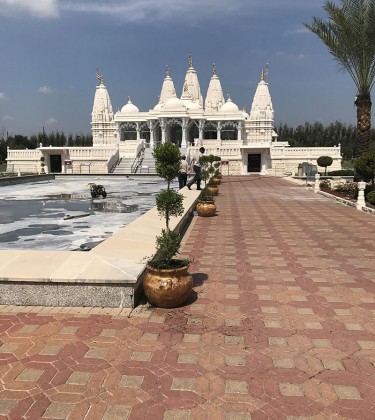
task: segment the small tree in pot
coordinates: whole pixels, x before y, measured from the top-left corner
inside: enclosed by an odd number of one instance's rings
[[[171,189],[171,183],[178,175],[180,167],[180,153],[178,147],[171,142],[167,141],[156,148],[153,153],[155,160],[156,173],[167,182],[167,189],[161,191],[156,198],[156,205],[159,215],[165,219],[165,228],[162,229],[161,234],[156,237],[156,251],[155,256],[152,260],[148,262],[148,272],[144,279],[144,290],[149,302],[155,306],[167,308],[179,306],[190,296],[192,289],[192,278],[188,272],[189,260],[181,260],[174,258],[179,252],[181,241],[179,233],[175,232],[170,229],[170,221],[171,217],[181,216],[184,210],[183,205],[183,195],[175,190]]]
[[[320,156],[317,160],[317,162],[318,166],[326,168],[325,169],[325,176],[327,173],[327,167],[332,165],[333,161],[332,157],[328,156]]]

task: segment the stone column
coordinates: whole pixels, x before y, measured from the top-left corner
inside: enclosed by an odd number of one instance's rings
[[[150,141],[149,145],[152,150],[154,147],[154,125],[153,121],[147,121],[148,126],[150,131]]]
[[[181,148],[182,148],[186,149],[187,145],[186,140],[187,129],[189,120],[187,119],[189,118],[182,118],[182,126],[181,124],[182,132],[182,137]]]
[[[320,190],[320,174],[318,173],[316,174],[315,175],[315,180],[314,189],[314,193],[318,193]]]
[[[203,140],[204,132],[205,121],[203,120],[199,120],[199,126],[198,124],[199,132],[199,139]]]
[[[166,120],[163,118],[160,119],[160,124],[162,135],[161,143],[165,143],[166,139]]]
[[[238,132],[237,136],[237,140],[239,141],[242,141],[242,126],[241,122],[238,122],[237,127]]]
[[[358,182],[358,190],[359,188],[357,202],[356,206],[357,210],[362,210],[362,207],[365,207],[365,197],[364,192],[366,185],[366,183],[362,181],[360,182]]]
[[[222,124],[221,121],[218,121],[217,124],[217,140],[220,140],[221,142],[221,128]]]
[[[137,141],[140,141],[140,123],[138,122],[136,122],[136,129],[137,137]]]

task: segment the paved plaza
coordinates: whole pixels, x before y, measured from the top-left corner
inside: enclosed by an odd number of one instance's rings
[[[0,419],[104,419],[201,420],[290,419],[375,419],[375,217],[345,206],[283,179],[255,176],[224,178],[217,201],[218,215],[211,218],[195,218],[184,239],[183,255],[195,259],[190,270],[194,277],[194,290],[191,300],[183,307],[169,310],[155,309],[143,304],[134,309],[0,307]]]

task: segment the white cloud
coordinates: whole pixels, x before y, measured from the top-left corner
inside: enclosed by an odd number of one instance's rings
[[[61,11],[84,13],[95,13],[115,17],[130,22],[145,22],[149,23],[155,20],[166,20],[180,18],[190,21],[192,24],[197,21],[219,15],[225,16],[229,14],[254,15],[262,11],[274,13],[277,8],[306,9],[318,9],[317,5],[312,2],[297,0],[266,0],[171,0],[0,0],[0,14],[15,16],[27,14],[39,18],[58,18]]]
[[[274,12],[278,8],[288,8],[299,9],[312,8],[311,2],[296,0],[269,0],[267,1],[261,0],[165,0],[59,0],[59,6],[62,11],[88,13],[94,13],[113,16],[127,21],[138,22],[144,21],[151,22],[154,20],[167,20],[178,17],[179,19],[183,18],[192,22],[219,15],[226,16],[229,14],[241,14],[254,15],[261,11],[268,10]]]
[[[309,29],[304,26],[301,26],[294,29],[292,29],[285,31],[284,35],[286,36],[301,35],[310,34],[311,32]]]
[[[283,51],[279,51],[275,53],[275,57],[282,58],[286,58],[289,60],[297,60],[295,59],[301,60],[307,57],[306,56],[306,55],[302,53],[298,54],[295,54]]]
[[[6,93],[0,92],[0,101],[4,101],[9,99],[8,98],[5,94]]]
[[[9,16],[17,16],[20,14],[30,14],[38,18],[55,18],[59,16],[58,0],[0,0],[0,13]]]
[[[54,89],[46,85],[42,86],[38,89],[39,94],[40,93],[45,94],[50,94],[54,92]]]
[[[52,117],[51,117],[45,121],[44,124],[47,125],[54,125],[58,123],[56,122],[58,122],[56,118]]]
[[[2,118],[3,121],[10,121],[14,120],[14,117],[13,117],[9,115],[4,115]]]

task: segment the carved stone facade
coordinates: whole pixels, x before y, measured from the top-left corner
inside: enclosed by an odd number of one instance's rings
[[[142,113],[129,96],[126,104],[115,114],[102,75],[96,88],[91,120],[93,139],[93,148],[85,148],[85,158],[90,165],[85,165],[79,160],[80,173],[89,172],[91,167],[101,172],[110,172],[120,158],[135,158],[141,146],[152,148],[168,140],[174,142],[188,157],[202,145],[207,149],[206,153],[218,155],[228,162],[229,173],[238,174],[259,173],[265,175],[297,174],[299,163],[308,162],[316,165],[316,160],[319,156],[328,155],[333,158],[332,170],[341,168],[341,159],[340,146],[329,148],[292,148],[285,142],[277,142],[277,134],[274,130],[274,112],[268,85],[262,72],[261,79],[257,86],[249,113],[239,109],[229,96],[225,99],[215,65],[204,101],[196,70],[193,66],[192,59],[189,55],[188,67],[182,88],[181,96],[177,98],[175,86],[168,67],[163,81],[158,103],[149,111]],[[71,154],[67,148],[41,148],[38,153],[46,159],[48,170],[52,165],[51,156],[59,155],[62,162],[78,158]],[[18,152],[12,150],[8,155],[8,164],[16,168],[15,160]],[[65,172],[72,168],[77,168],[77,164],[73,162],[68,165],[62,164],[59,171]],[[24,161],[22,167],[35,165],[35,155],[32,165],[27,165]]]

